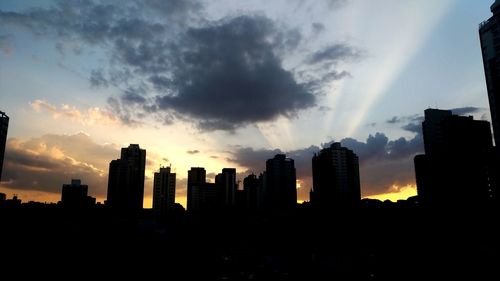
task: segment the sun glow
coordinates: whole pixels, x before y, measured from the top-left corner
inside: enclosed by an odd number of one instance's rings
[[[402,186],[394,185],[391,187],[391,191],[387,193],[375,195],[371,195],[364,198],[373,199],[375,199],[384,201],[385,200],[389,200],[395,202],[398,200],[405,200],[410,197],[417,195],[417,192],[416,185],[412,184],[407,184],[409,185]]]

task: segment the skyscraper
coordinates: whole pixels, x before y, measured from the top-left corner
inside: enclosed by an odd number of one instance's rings
[[[314,155],[312,159],[313,175],[313,188],[310,195],[311,202],[315,208],[324,209],[329,209],[339,207],[355,206],[361,200],[360,189],[359,164],[357,155],[353,151],[341,146],[341,143],[332,143],[330,147],[322,149],[319,153]]]
[[[8,130],[9,118],[4,112],[0,111],[0,181],[2,178],[2,174],[4,157]]]
[[[188,172],[187,194],[187,209],[188,211],[192,211],[194,206],[193,204],[195,198],[194,198],[197,193],[195,195],[193,188],[193,187],[202,185],[206,183],[206,170],[202,167],[192,167]]]
[[[135,212],[141,210],[143,207],[144,185],[146,154],[146,150],[140,148],[138,144],[132,144],[127,148],[121,148],[121,158],[116,160],[111,161],[109,171],[108,186],[107,203],[111,208],[118,209],[125,211]]]
[[[492,121],[495,142],[497,146],[500,144],[500,0],[496,0],[490,9],[493,14],[489,19],[481,23],[479,27],[479,31],[484,68],[488,95]]]
[[[422,125],[425,151],[425,155],[417,155],[414,160],[418,195],[422,202],[429,205],[476,205],[485,203],[491,199],[495,188],[492,184],[495,176],[491,163],[493,148],[489,121],[473,120],[472,116],[467,117],[454,115],[449,110],[427,109],[425,113],[425,119]]]
[[[297,202],[296,181],[296,172],[293,159],[288,158],[283,154],[277,154],[275,157],[266,161],[266,179],[265,202],[264,208],[278,210],[289,210],[294,208]]]
[[[160,167],[160,170],[154,174],[153,193],[153,210],[158,213],[164,213],[168,210],[173,208],[175,203],[175,194],[176,178],[176,174],[171,172],[171,167]]]
[[[222,173],[217,174],[215,179],[215,183],[217,190],[217,198],[219,207],[224,208],[230,207],[234,207],[236,202],[237,183],[236,182],[236,169],[232,168],[223,168]]]
[[[255,174],[251,174],[244,178],[243,183],[244,190],[245,194],[246,208],[250,210],[258,210],[260,207],[260,192],[261,194],[260,186],[260,182],[258,178]]]

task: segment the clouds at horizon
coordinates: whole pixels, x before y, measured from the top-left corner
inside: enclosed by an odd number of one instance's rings
[[[25,140],[10,138],[7,142],[1,186],[13,190],[30,190],[54,193],[60,193],[62,184],[71,182],[74,178],[81,179],[83,183],[89,185],[89,195],[94,197],[105,198],[107,193],[107,182],[109,161],[116,158],[119,153],[118,147],[111,145],[98,145],[87,135],[83,133],[78,133],[73,135],[59,135],[49,134],[36,138]]]
[[[415,182],[413,159],[415,155],[424,151],[421,131],[420,131],[411,139],[407,139],[402,137],[394,140],[389,140],[384,133],[377,133],[368,137],[365,141],[361,141],[351,138],[345,138],[339,141],[343,146],[353,150],[358,157],[360,162],[361,191],[363,196],[375,195],[394,192],[394,186],[406,186]],[[309,200],[309,192],[312,186],[312,156],[323,148],[328,146],[333,142],[329,142],[319,145],[321,146],[312,145],[306,148],[287,151],[286,153],[279,149],[270,150],[268,149],[255,149],[248,147],[240,147],[231,152],[232,156],[226,160],[247,168],[247,172],[258,173],[265,170],[265,160],[269,159],[280,153],[284,153],[290,158],[294,159],[297,174],[297,178],[303,181],[302,187],[298,191],[298,198],[302,200]],[[402,125],[405,128],[410,123]]]

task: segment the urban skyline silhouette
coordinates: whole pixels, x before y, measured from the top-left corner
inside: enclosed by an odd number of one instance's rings
[[[236,1],[230,5],[195,0],[179,1],[129,1],[121,3],[98,0],[34,4],[7,2],[0,5],[0,54],[7,67],[0,67],[0,119],[0,239],[3,243],[1,264],[9,271],[39,278],[63,275],[67,278],[152,276],[175,280],[374,280],[452,278],[496,281],[500,276],[499,203],[500,179],[499,118],[500,66],[500,0],[490,5],[491,16],[474,27],[475,41],[484,73],[475,68],[459,76],[450,66],[441,72],[427,66],[425,75],[409,67],[426,65],[409,61],[413,55],[446,65],[415,42],[435,42],[436,54],[459,54],[468,48],[454,42],[455,48],[439,53],[441,36],[466,38],[472,28],[456,22],[459,9],[474,11],[472,3],[393,3],[390,9],[370,2],[361,6],[355,1],[291,1],[262,5],[262,11]],[[59,107],[42,98],[47,88],[40,85],[37,97],[28,93],[30,110],[20,106],[22,87],[36,87],[53,73],[36,70],[45,77],[22,84],[14,74],[26,64],[15,53],[25,54],[19,43],[36,39],[55,44],[31,47],[46,55],[46,63],[58,56],[58,68],[77,77],[71,87],[68,77],[52,82],[54,95],[63,104]],[[350,19],[355,11],[368,23],[374,14],[399,21],[403,25],[386,27],[382,46],[370,39],[370,32],[358,33],[344,25],[348,40],[330,40],[343,37],[326,14]],[[464,87],[481,76],[482,90],[463,90],[446,109],[426,106],[417,100],[429,101],[429,93],[422,93],[418,98],[395,94],[403,84],[407,92],[450,90],[453,76]],[[390,118],[370,119],[381,103],[404,110]],[[83,88],[95,90],[88,98],[80,94],[59,95],[60,89],[78,92]],[[462,30],[462,34],[430,32],[432,26]],[[489,102],[489,111],[470,101],[479,94]],[[363,127],[375,130],[363,143],[356,134]],[[403,68],[421,81],[413,82],[403,76]],[[383,127],[399,129],[387,135],[379,130]],[[40,58],[33,55],[30,65],[34,70]],[[64,133],[81,127],[93,132]],[[470,58],[453,56],[457,64]],[[379,18],[372,25],[386,26]],[[78,79],[91,84],[81,88]],[[44,134],[36,139],[27,133]],[[86,104],[87,110],[72,104]],[[367,41],[372,49],[362,49]],[[356,41],[353,34],[364,34]],[[439,81],[426,80],[435,75]]]

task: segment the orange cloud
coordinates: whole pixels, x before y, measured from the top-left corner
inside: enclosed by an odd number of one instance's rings
[[[31,107],[37,112],[45,111],[51,113],[53,118],[56,119],[63,117],[87,126],[96,125],[112,125],[119,124],[120,122],[119,118],[109,111],[98,107],[92,107],[85,110],[80,110],[74,106],[63,104],[59,107],[51,104],[49,102],[38,99],[30,103]]]

